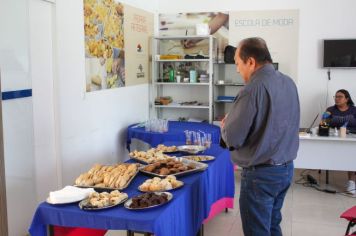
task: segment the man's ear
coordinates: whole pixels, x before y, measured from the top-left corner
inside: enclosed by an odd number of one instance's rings
[[[256,68],[257,64],[256,66],[256,61],[253,57],[249,57],[248,60],[249,65],[254,68]]]

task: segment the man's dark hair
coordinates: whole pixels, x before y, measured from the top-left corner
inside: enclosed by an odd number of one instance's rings
[[[344,94],[345,98],[348,99],[347,105],[352,106],[354,106],[354,104],[353,100],[352,100],[350,95],[348,91],[344,89],[341,89],[339,90],[335,93],[340,93]]]
[[[253,37],[251,38],[247,38],[242,40],[239,44],[239,56],[245,64],[247,62],[248,58],[253,57],[258,64],[272,63],[272,59],[266,43],[262,38],[257,37]]]

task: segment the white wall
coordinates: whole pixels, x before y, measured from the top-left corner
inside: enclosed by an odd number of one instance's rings
[[[75,178],[82,172],[86,171],[95,163],[112,164],[123,160],[128,157],[125,147],[126,137],[126,127],[130,124],[148,119],[148,85],[142,85],[95,92],[85,94],[85,76],[83,10],[83,1],[62,0],[56,2],[56,49],[57,71],[56,86],[58,90],[58,114],[61,164],[62,168],[63,184],[72,184]],[[138,1],[121,1],[136,7],[153,12],[156,7],[156,1],[144,2]]]
[[[331,80],[328,84],[327,77],[327,70],[321,68],[322,58],[322,40],[333,38],[356,38],[356,32],[355,28],[356,16],[355,12],[356,6],[356,1],[350,0],[335,1],[331,0],[316,0],[312,1],[302,0],[293,0],[287,1],[279,0],[261,1],[253,0],[249,1],[233,0],[208,1],[204,0],[188,1],[190,0],[172,1],[158,0],[158,12],[163,13],[190,12],[219,11],[262,10],[287,9],[300,9],[300,15],[298,73],[298,86],[301,105],[301,125],[305,127],[309,126],[316,114],[322,112],[326,108],[325,103],[327,98],[327,106],[333,105],[333,101],[332,97],[337,89],[344,88],[348,90],[356,101],[356,69],[335,69],[331,71]],[[326,99],[327,91],[327,86],[329,93]],[[275,37],[283,37],[283,35],[277,36]]]
[[[32,111],[33,99],[30,97],[2,101],[2,110],[3,132],[4,146],[5,168],[6,191],[8,226],[8,231],[9,235],[25,235],[34,210],[36,206],[35,177],[33,148],[33,109]],[[0,0],[0,60],[1,88],[2,92],[27,89],[31,89],[31,84],[29,52],[29,15],[28,13],[29,5],[27,0]],[[24,200],[24,192],[26,195],[26,200]]]

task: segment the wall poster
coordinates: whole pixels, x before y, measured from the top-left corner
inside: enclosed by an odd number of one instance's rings
[[[196,35],[196,24],[206,23],[209,24],[210,29],[210,33],[214,35],[218,40],[218,59],[223,61],[223,51],[228,44],[229,36],[229,13],[225,12],[201,12],[197,13],[188,13],[166,14],[159,14],[159,30],[160,36],[175,36]],[[167,41],[167,45],[163,46],[168,48],[168,52],[170,53],[194,55],[201,54],[208,57],[208,40],[198,40],[190,39],[182,42],[184,47],[181,47],[182,45],[176,45],[178,41]]]
[[[223,62],[223,53],[226,46],[229,45],[236,46],[240,40],[249,37],[261,37],[265,39],[270,50],[273,61],[279,63],[279,70],[288,75],[295,81],[297,81],[298,55],[299,21],[299,10],[269,10],[267,11],[247,11],[215,12],[164,14],[159,14],[159,31],[161,36],[184,35],[195,35],[195,26],[199,23],[208,23],[211,29],[211,33],[218,39],[218,60]],[[172,53],[194,54],[207,53],[202,50],[203,46],[203,41],[193,42],[186,42],[183,48],[176,45],[168,45],[167,47],[172,49]],[[184,50],[182,52],[176,50]]]
[[[113,0],[84,0],[84,6],[85,58],[86,86],[86,91],[89,92],[99,90],[109,89],[144,83],[148,82],[148,72],[144,71],[148,69],[148,45],[149,39],[152,35],[153,14],[144,11]],[[147,29],[141,34],[140,42],[132,42],[130,36],[135,29],[132,25],[135,19],[132,15],[146,16],[144,23],[142,20],[138,23],[141,27]],[[137,64],[136,60],[140,61],[142,72],[139,78],[135,77],[130,66],[133,64]],[[141,53],[140,57],[128,56],[127,53],[131,53],[134,50],[138,51],[137,47],[141,47],[141,51],[146,50],[146,54]],[[144,58],[146,64],[141,62]]]
[[[126,63],[126,76],[131,79],[126,80],[126,86],[148,83],[151,76],[150,71],[150,62],[151,48],[150,39],[153,34],[153,15],[147,12],[127,5],[125,5],[125,21],[124,25],[125,31],[125,38],[124,36],[126,47],[125,60],[131,63]]]

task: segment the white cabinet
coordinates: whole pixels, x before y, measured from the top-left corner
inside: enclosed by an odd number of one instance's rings
[[[150,93],[150,118],[162,118],[174,120],[183,118],[186,119],[205,120],[212,123],[213,119],[213,69],[217,56],[217,44],[216,39],[212,36],[178,36],[174,37],[157,37],[153,38],[152,65],[152,83]],[[189,40],[194,41],[199,51],[192,53],[192,49],[183,48],[183,43]],[[169,96],[172,101],[170,102]]]

